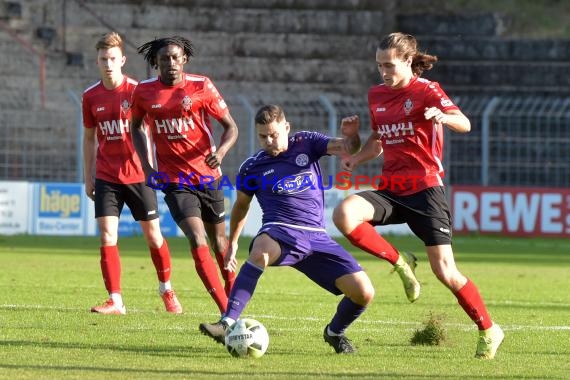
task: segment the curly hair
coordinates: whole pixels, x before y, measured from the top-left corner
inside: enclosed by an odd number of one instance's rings
[[[420,76],[423,71],[430,70],[433,66],[434,63],[438,61],[437,56],[430,55],[418,51],[417,46],[417,41],[413,35],[397,32],[396,33],[392,33],[383,38],[378,45],[377,49],[380,50],[395,49],[399,57],[405,60],[412,56],[412,62],[411,66],[413,74]]]
[[[189,58],[194,56],[194,47],[191,41],[183,37],[179,36],[171,36],[173,37],[168,37],[156,39],[148,42],[138,47],[137,52],[143,55],[148,64],[155,69],[158,68],[157,61],[157,52],[162,48],[168,45],[176,45],[183,49],[185,55]]]

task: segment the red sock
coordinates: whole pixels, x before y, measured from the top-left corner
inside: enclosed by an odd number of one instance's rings
[[[225,283],[224,289],[226,294],[228,297],[235,281],[236,273],[224,269],[224,259],[225,253],[216,252],[215,255],[218,265]]]
[[[384,259],[394,265],[397,261],[399,257],[398,251],[381,236],[369,222],[363,222],[353,230],[350,234],[346,235],[347,239],[354,245],[359,248],[377,257]]]
[[[170,280],[171,272],[171,258],[169,248],[166,240],[163,240],[163,245],[159,248],[149,248],[151,253],[151,258],[156,269],[157,275],[160,282],[166,282]]]
[[[120,281],[121,273],[121,265],[118,246],[100,246],[100,264],[106,290],[110,293],[121,293],[121,285]]]
[[[201,246],[192,249],[192,256],[195,262],[195,266],[198,274],[211,297],[214,299],[221,313],[225,313],[228,299],[223,289],[216,266],[209,250],[209,246]]]
[[[492,323],[485,305],[476,286],[469,278],[468,281],[455,295],[460,305],[471,319],[473,320],[480,330],[485,330],[491,327]]]

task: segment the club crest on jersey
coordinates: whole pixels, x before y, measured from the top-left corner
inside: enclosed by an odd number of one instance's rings
[[[187,95],[183,98],[182,102],[182,106],[185,111],[190,111],[192,106],[192,102],[191,98]]]
[[[409,115],[413,107],[413,103],[412,103],[411,99],[408,98],[405,102],[404,105],[404,111],[407,117]]]
[[[131,106],[128,100],[126,99],[124,99],[121,104],[121,111],[125,116],[128,113],[131,107]]]
[[[295,163],[299,166],[307,166],[309,162],[309,158],[308,158],[307,154],[302,153],[296,156]]]

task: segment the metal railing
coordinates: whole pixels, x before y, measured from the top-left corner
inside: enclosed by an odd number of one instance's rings
[[[456,185],[570,187],[570,98],[519,96],[521,97],[464,96],[454,99],[471,121],[472,129],[470,133],[459,134],[446,130],[444,149],[444,163],[447,183]],[[76,130],[71,133],[69,125],[58,125],[53,121],[45,120],[45,126],[35,124],[44,121],[41,117],[3,117],[3,127],[0,133],[0,157],[5,156],[9,150],[11,159],[1,160],[0,179],[8,180],[77,181],[82,171],[81,151],[68,151],[82,148],[78,139],[82,131],[80,110],[75,103],[77,113]],[[366,99],[337,97],[322,95],[305,101],[292,98],[256,99],[243,95],[227,95],[226,100],[240,129],[240,136],[236,145],[225,158],[223,168],[226,175],[234,176],[245,159],[259,149],[255,135],[253,118],[256,110],[265,103],[276,103],[282,106],[292,127],[292,133],[301,130],[319,131],[331,135],[335,135],[342,117],[351,114],[358,114],[361,118],[361,135],[363,139],[368,137],[369,119]],[[358,168],[356,173],[373,176],[381,173],[381,157]],[[321,162],[324,176],[333,175],[338,171],[338,161],[325,157]],[[29,149],[19,150],[13,148],[20,145],[21,130],[44,130],[48,133],[26,135]],[[214,123],[215,137],[218,142],[222,129]],[[49,161],[43,159],[48,148],[51,156]],[[54,150],[56,146],[65,146],[70,148]],[[22,162],[26,167],[22,171]]]
[[[19,34],[3,21],[0,19],[0,28],[9,35],[15,41],[23,47],[32,55],[38,57],[38,63],[39,71],[38,75],[39,87],[40,100],[41,108],[45,110],[46,94],[46,60],[45,53],[39,50],[33,46],[30,42],[18,35]]]

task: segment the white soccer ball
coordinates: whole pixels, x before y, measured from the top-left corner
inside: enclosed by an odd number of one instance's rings
[[[238,319],[231,327],[227,329],[225,337],[225,345],[229,353],[235,357],[248,357],[258,358],[264,355],[269,345],[269,337],[266,329],[259,321],[249,318],[244,318],[242,319]]]

